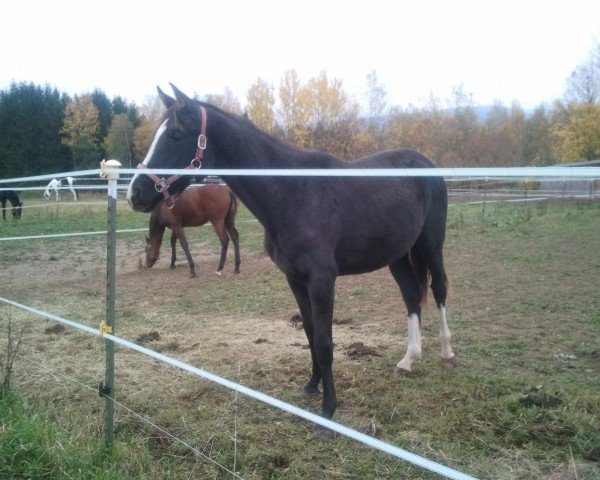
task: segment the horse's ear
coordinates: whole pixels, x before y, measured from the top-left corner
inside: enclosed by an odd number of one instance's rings
[[[193,101],[188,97],[174,85],[170,83],[171,88],[172,88],[179,107],[180,108],[184,107],[189,104]]]
[[[166,94],[157,86],[157,91],[160,99],[166,108],[169,109],[175,103],[175,99],[171,97]]]

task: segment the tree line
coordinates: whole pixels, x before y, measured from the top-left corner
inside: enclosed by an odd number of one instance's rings
[[[329,78],[325,71],[303,83],[294,69],[284,72],[277,88],[263,79],[257,79],[248,89],[245,109],[228,87],[222,94],[210,94],[202,99],[233,113],[244,115],[261,129],[281,140],[305,148],[323,150],[345,159],[352,160],[386,149],[408,147],[422,152],[440,166],[539,166],[596,159],[600,158],[600,42],[567,79],[564,96],[549,105],[543,104],[527,113],[517,102],[508,107],[498,102],[487,109],[485,116],[481,115],[472,95],[459,86],[452,89],[450,99],[444,102],[432,96],[425,106],[401,108],[389,105],[385,86],[379,82],[375,70],[366,76],[364,101],[362,106],[345,91],[341,79]],[[6,91],[0,91],[0,177],[5,178],[97,168],[101,158],[117,158],[127,167],[135,166],[144,157],[162,113],[161,103],[155,97],[139,106],[118,96],[111,99],[99,89],[72,97],[49,86],[41,86],[30,83],[13,83]]]

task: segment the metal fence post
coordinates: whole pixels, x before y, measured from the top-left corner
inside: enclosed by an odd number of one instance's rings
[[[115,322],[116,244],[117,185],[119,174],[118,169],[122,164],[116,160],[103,161],[101,163],[101,176],[108,178],[108,211],[107,234],[107,280],[106,303],[106,320],[101,327],[101,333],[107,332],[114,334]],[[115,398],[114,373],[114,354],[115,346],[113,342],[106,339],[106,363],[105,380],[101,388],[100,394],[105,397],[105,411],[104,434],[106,447],[110,447],[113,439],[114,409],[113,399]],[[105,172],[105,168],[115,169],[115,172]]]

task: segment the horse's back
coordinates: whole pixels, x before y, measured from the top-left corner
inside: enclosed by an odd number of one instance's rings
[[[199,226],[209,221],[224,219],[230,207],[231,201],[230,189],[226,185],[214,184],[204,184],[202,185],[189,187],[183,191],[177,200],[174,208],[170,210],[171,214],[177,217],[183,227]]]
[[[405,254],[423,237],[440,237],[435,243],[443,244],[447,209],[447,191],[443,177],[408,177],[367,177],[357,178],[350,182],[339,183],[344,191],[343,197],[338,196],[339,226],[339,235],[336,247],[336,260],[342,274],[360,273],[380,268],[393,262]],[[423,155],[413,150],[404,149],[387,151],[349,163],[348,168],[435,168],[434,164]]]

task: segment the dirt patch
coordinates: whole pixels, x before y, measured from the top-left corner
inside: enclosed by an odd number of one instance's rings
[[[381,353],[376,349],[372,347],[367,346],[362,342],[354,342],[348,346],[345,350],[346,355],[350,358],[355,359],[359,359],[363,357],[382,357]]]
[[[135,342],[141,345],[160,340],[160,336],[159,332],[155,331],[153,331],[148,333],[144,333],[140,335],[136,338]]]

